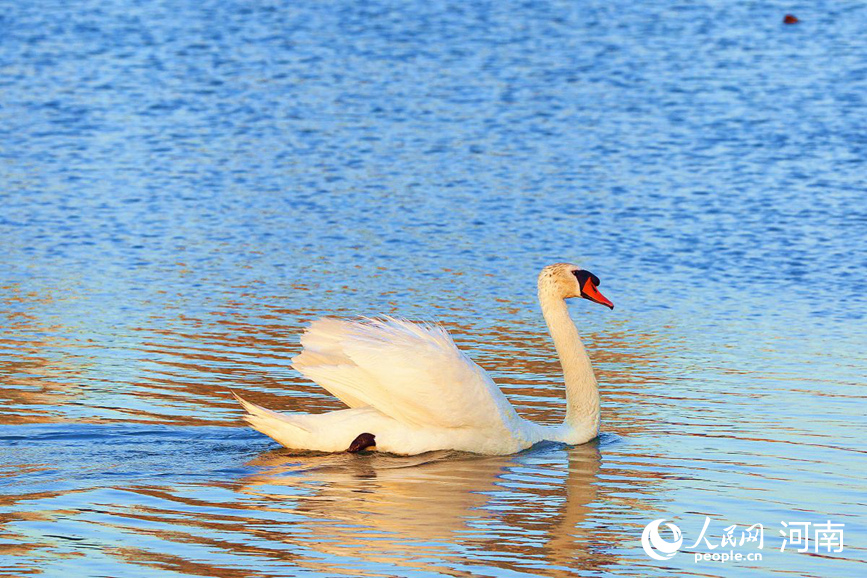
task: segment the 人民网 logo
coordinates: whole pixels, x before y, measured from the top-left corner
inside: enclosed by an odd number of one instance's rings
[[[695,563],[703,562],[732,563],[763,561],[763,550],[765,546],[765,525],[759,522],[750,525],[733,523],[723,527],[721,534],[715,534],[711,527],[711,517],[706,515],[700,532],[692,545],[685,547],[683,534],[678,526],[663,519],[657,519],[646,525],[641,536],[641,544],[647,556],[658,561],[670,560],[680,551],[693,554]],[[840,523],[807,520],[803,521],[780,521],[782,542],[779,552],[795,549],[800,553],[831,554],[843,552],[845,524]],[[663,531],[665,538],[659,534],[662,525],[666,526],[668,531]],[[666,539],[670,530],[673,539]]]
[[[658,519],[649,523],[645,528],[642,534],[641,541],[644,551],[653,559],[662,561],[670,559],[675,555],[681,546],[683,541],[682,533],[678,526],[671,523],[665,523],[665,526],[673,533],[674,541],[667,541],[660,536],[659,527],[666,519]]]

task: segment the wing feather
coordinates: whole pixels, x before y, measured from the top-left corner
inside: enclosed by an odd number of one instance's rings
[[[517,414],[485,371],[459,350],[448,332],[440,326],[416,323],[394,318],[372,319],[349,321],[325,318],[313,322],[302,338],[303,352],[293,360],[293,367],[340,399],[350,407],[370,406],[397,420],[410,425],[454,428],[502,426],[505,422],[517,418]]]

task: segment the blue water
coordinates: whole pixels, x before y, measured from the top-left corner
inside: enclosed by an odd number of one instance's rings
[[[779,3],[489,2],[0,2],[0,573],[78,576],[515,575],[862,576],[867,562],[865,405],[867,284],[867,74],[863,38],[867,8],[856,2]],[[303,324],[318,316],[388,313],[443,322],[468,354],[491,373],[522,415],[551,424],[564,413],[560,370],[535,300],[535,275],[542,266],[565,259],[597,273],[615,311],[576,302],[571,310],[594,362],[603,400],[603,436],[582,447],[542,446],[512,457],[485,458],[445,453],[419,457],[293,455],[245,426],[228,388],[271,408],[318,413],[341,406],[289,367]],[[708,515],[716,542],[728,525],[765,525],[763,561],[694,563],[691,552],[655,562],[640,547],[643,527],[658,517],[676,523],[692,545]],[[845,523],[845,549],[837,553],[780,551],[782,522]],[[802,22],[786,27],[782,15],[794,10]]]

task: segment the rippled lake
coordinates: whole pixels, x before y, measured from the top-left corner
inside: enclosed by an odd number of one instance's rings
[[[276,577],[281,576],[864,576],[867,571],[867,391],[867,71],[864,3],[822,1],[797,5],[800,24],[783,25],[790,3],[699,2],[270,2],[0,1],[0,552],[0,572],[7,575]],[[419,456],[294,454],[245,426],[229,388],[258,403],[284,411],[323,412],[341,404],[288,367],[305,324],[318,316],[391,314],[442,322],[474,360],[490,372],[522,415],[549,424],[564,418],[560,368],[535,299],[535,276],[542,266],[565,259],[597,273],[615,311],[581,302],[570,307],[595,365],[602,393],[602,435],[585,446],[542,445],[510,457],[485,457],[445,452]],[[645,525],[661,518],[683,530],[682,552],[667,560],[652,560],[641,546]],[[844,524],[841,549],[784,546],[785,527]],[[695,561],[694,552],[762,552],[761,561]],[[764,544],[723,544],[727,527],[737,536],[762,523]]]

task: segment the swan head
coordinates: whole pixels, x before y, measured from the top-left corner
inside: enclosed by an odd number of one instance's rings
[[[567,263],[557,263],[544,268],[538,276],[538,289],[540,296],[551,296],[562,299],[580,297],[606,306],[613,310],[614,304],[598,291],[600,280],[596,275],[573,264]]]

